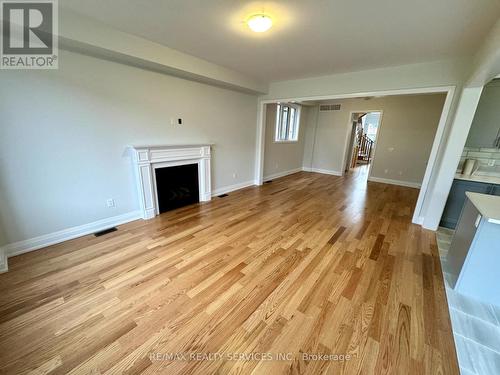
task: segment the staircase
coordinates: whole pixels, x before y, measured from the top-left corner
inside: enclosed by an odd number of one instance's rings
[[[370,163],[372,157],[372,153],[374,141],[367,137],[367,135],[361,129],[357,134],[357,144],[356,146],[357,150],[357,154],[356,163],[366,163],[366,164]]]

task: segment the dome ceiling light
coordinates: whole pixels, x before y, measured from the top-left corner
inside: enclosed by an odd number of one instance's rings
[[[271,18],[270,17],[263,14],[257,14],[252,16],[247,20],[247,24],[252,31],[259,33],[265,32],[271,28],[273,23]]]

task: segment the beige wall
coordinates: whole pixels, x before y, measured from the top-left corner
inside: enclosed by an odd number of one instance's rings
[[[270,83],[268,94],[261,97],[265,100],[284,100],[284,98],[310,98],[322,96],[372,92],[443,86],[455,86],[460,87],[470,73],[471,63],[471,58],[463,58],[459,59],[449,60],[404,65],[353,72],[339,73],[323,76],[275,82]]]
[[[382,122],[376,147],[375,156],[370,176],[419,184],[422,182],[444,103],[445,95],[441,94],[433,95],[405,96],[397,96],[381,99],[381,108],[383,112]]]
[[[308,113],[306,124],[303,134],[304,134],[304,143],[303,162],[302,164],[305,169],[309,170],[312,166],[313,157],[314,149],[314,141],[316,133],[317,127],[318,113],[318,109],[317,105],[312,107],[307,107]]]
[[[313,146],[312,168],[338,174],[342,171],[345,160],[344,155],[345,146],[350,129],[350,111],[383,111],[382,121],[377,140],[376,151],[371,173],[371,177],[399,181],[403,183],[418,184],[422,182],[426,166],[440,117],[445,97],[445,94],[417,95],[391,96],[367,100],[361,99],[350,99],[331,101],[342,105],[340,111],[318,112],[318,117],[315,141]]]
[[[304,149],[304,145],[306,136],[309,110],[307,107],[302,106],[299,127],[299,136],[297,142],[274,142],[276,123],[276,104],[268,104],[266,110],[266,124],[265,141],[264,164],[264,179],[278,176],[288,172],[297,170],[302,168]]]
[[[2,246],[6,244],[7,244],[6,236],[5,235],[4,231],[2,227],[0,227],[0,246]],[[0,255],[1,257],[1,253]]]
[[[334,102],[341,104],[341,109],[337,111],[332,111],[318,112],[317,119],[317,124],[313,148],[314,150],[312,158],[312,168],[321,171],[341,175],[342,169],[342,162],[345,150],[345,143],[348,130],[350,129],[349,122],[350,101],[343,100]]]
[[[255,166],[256,118],[257,97],[111,62],[61,50],[59,70],[0,71],[0,224],[6,237],[4,242],[10,243],[133,212],[139,208],[136,187],[130,158],[126,152],[126,145],[213,143],[212,189],[219,189],[253,183]],[[183,125],[170,125],[170,118],[183,118]],[[109,198],[115,199],[116,207],[108,208],[105,201]]]

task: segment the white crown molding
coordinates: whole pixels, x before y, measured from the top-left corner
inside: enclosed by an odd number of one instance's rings
[[[65,229],[63,230],[21,241],[13,243],[0,247],[0,255],[3,253],[7,258],[42,248],[93,233],[132,221],[137,220],[141,218],[141,211],[133,211],[128,213],[100,220],[90,223]]]
[[[368,180],[369,181],[388,184],[414,188],[420,188],[421,184],[419,183],[407,181],[396,180],[392,179],[388,179],[376,177],[369,177]]]

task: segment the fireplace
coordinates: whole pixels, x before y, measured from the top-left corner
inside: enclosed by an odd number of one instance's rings
[[[161,213],[195,203],[199,202],[198,166],[198,164],[186,164],[183,165],[159,168],[155,168],[155,178],[157,194],[158,212]]]
[[[143,219],[150,219],[162,212],[188,204],[207,201],[211,200],[211,145],[205,144],[203,145],[177,145],[155,146],[130,146],[133,158],[140,207]],[[174,182],[180,185],[174,187]]]

